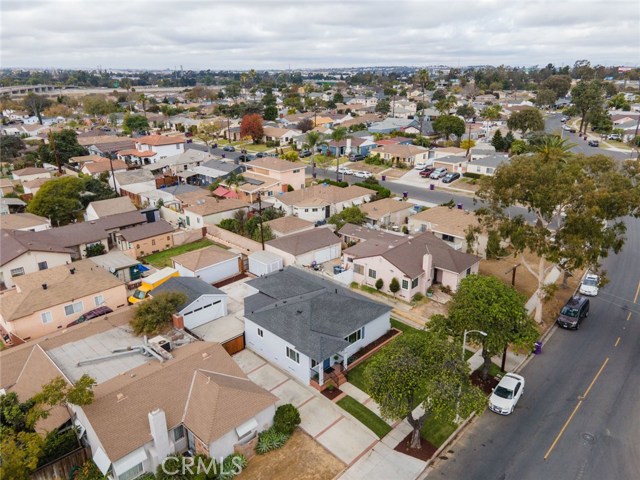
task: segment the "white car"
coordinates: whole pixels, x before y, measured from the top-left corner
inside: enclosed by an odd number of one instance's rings
[[[427,167],[427,163],[425,162],[418,162],[417,164],[416,162],[414,169],[417,170],[422,170]]]
[[[346,174],[347,171],[351,171],[352,170],[345,168],[347,167],[339,167],[338,172],[344,174]]]
[[[572,128],[565,124],[563,126],[562,124],[562,129],[566,131],[568,131]]]
[[[523,377],[514,373],[507,373],[493,390],[493,392],[489,399],[489,408],[494,412],[503,415],[508,415],[512,413],[518,401],[524,392],[525,380]]]
[[[372,177],[372,175],[370,172],[366,171],[355,171],[354,174],[354,176],[360,178],[364,178],[364,179]]]
[[[350,169],[346,168],[348,169],[343,169],[345,170],[342,172],[340,172],[346,175],[353,175],[354,173],[354,171]]]
[[[584,278],[580,286],[579,291],[580,294],[591,296],[597,296],[598,292],[599,281],[599,277],[594,274],[587,274]]]

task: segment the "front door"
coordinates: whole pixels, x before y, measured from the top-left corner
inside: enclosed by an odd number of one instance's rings
[[[323,361],[323,370],[325,370],[325,371],[329,369],[331,365],[330,364],[330,359],[328,358]]]
[[[330,213],[330,205],[327,205],[325,208],[325,219],[327,219],[331,216]]]
[[[193,433],[189,430],[187,428],[187,442],[188,442],[187,446],[188,450],[194,454],[195,454],[196,450],[195,441],[195,437]]]

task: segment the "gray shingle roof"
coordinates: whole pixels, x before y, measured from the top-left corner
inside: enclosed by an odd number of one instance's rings
[[[267,242],[267,244],[280,250],[289,253],[293,255],[297,255],[309,252],[333,245],[342,243],[340,238],[335,235],[331,229],[327,228],[316,228],[312,230],[308,230],[303,232],[281,237]]]
[[[391,307],[375,302],[322,278],[292,267],[246,282],[261,292],[245,298],[245,317],[293,345],[300,352],[319,362],[343,350],[348,344],[344,338],[389,311]]]
[[[182,292],[187,296],[188,300],[178,308],[181,310],[195,301],[202,295],[226,295],[223,291],[211,285],[196,277],[173,277],[151,291],[152,296],[160,293],[171,292]]]
[[[155,222],[142,224],[138,226],[125,229],[120,232],[120,234],[127,242],[133,242],[144,239],[160,235],[171,233],[174,231],[174,227],[168,222],[162,219]]]

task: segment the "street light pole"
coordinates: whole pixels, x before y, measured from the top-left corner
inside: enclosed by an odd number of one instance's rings
[[[462,354],[462,359],[465,363],[466,342],[467,334],[472,333],[478,333],[484,337],[486,337],[487,333],[483,331],[479,330],[465,330],[463,335]],[[459,411],[461,392],[462,394],[462,382],[459,386],[458,395],[456,409],[456,418],[455,422],[458,423],[460,422]]]

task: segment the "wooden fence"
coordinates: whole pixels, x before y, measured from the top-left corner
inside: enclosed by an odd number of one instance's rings
[[[85,462],[91,458],[90,448],[86,447],[81,447],[63,457],[40,468],[30,475],[31,480],[56,480],[72,478],[72,474],[75,469],[82,466]]]

